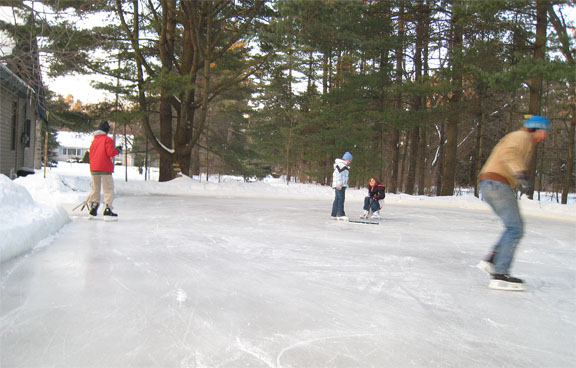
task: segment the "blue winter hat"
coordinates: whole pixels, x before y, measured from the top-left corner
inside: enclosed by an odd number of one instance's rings
[[[548,130],[549,128],[550,123],[548,119],[546,118],[547,117],[534,115],[529,118],[525,120],[524,125],[525,128],[534,129],[541,129]]]
[[[343,159],[351,162],[353,160],[353,156],[350,152],[346,152],[343,156]]]

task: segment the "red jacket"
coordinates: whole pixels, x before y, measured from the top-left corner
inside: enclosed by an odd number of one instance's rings
[[[89,155],[90,169],[92,171],[102,171],[111,173],[114,172],[114,165],[112,159],[115,156],[119,154],[119,150],[115,149],[113,140],[101,131],[96,131],[93,141],[90,147]]]

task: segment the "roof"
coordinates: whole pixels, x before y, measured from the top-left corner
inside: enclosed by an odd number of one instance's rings
[[[33,89],[30,86],[3,64],[0,63],[0,82],[14,88],[20,97],[24,97],[28,96],[30,92],[35,93]]]
[[[90,146],[93,139],[93,133],[83,133],[63,131],[57,131],[56,139],[60,146],[64,147],[75,148],[84,148],[88,149]]]
[[[94,133],[71,132],[69,131],[56,131],[56,139],[61,147],[74,148],[82,148],[89,149],[93,139]],[[124,136],[120,134],[116,134],[116,144],[119,145],[126,146],[129,150],[132,148],[132,144],[134,137],[133,135],[127,135],[128,142],[124,143]]]

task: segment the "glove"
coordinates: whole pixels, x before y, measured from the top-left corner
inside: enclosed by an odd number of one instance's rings
[[[118,153],[122,152],[122,148],[123,150],[122,146],[117,146],[114,148],[120,152]]]
[[[522,193],[527,193],[531,188],[530,182],[528,180],[527,176],[525,172],[520,172],[515,175],[515,177],[518,183],[518,190]]]

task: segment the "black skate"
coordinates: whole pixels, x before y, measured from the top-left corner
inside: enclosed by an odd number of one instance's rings
[[[106,221],[117,221],[118,219],[118,214],[115,213],[107,206],[103,214],[105,222]]]
[[[99,203],[95,202],[92,202],[90,206],[89,215],[92,217],[96,217],[97,215],[97,211],[99,207]]]
[[[499,290],[520,291],[525,290],[523,280],[511,276],[507,274],[492,274],[493,278],[489,285],[490,288]]]

